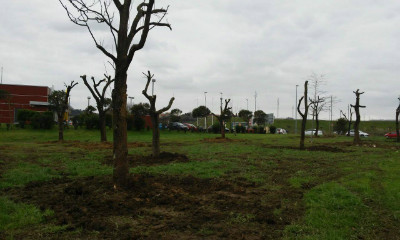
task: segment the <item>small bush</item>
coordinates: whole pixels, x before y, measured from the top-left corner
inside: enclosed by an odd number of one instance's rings
[[[277,129],[276,126],[270,126],[269,130],[270,128],[270,133],[273,134],[275,134]]]
[[[22,128],[26,128],[25,127],[26,122],[30,121],[32,117],[35,113],[34,111],[26,109],[19,109],[17,113],[17,118],[19,122],[19,126]]]
[[[32,128],[37,129],[51,129],[54,124],[53,112],[47,112],[39,113],[41,112],[36,112],[31,118],[31,124]]]
[[[91,129],[100,129],[99,118],[100,117],[96,114],[89,114],[85,116],[85,122],[86,128],[90,130]]]
[[[246,130],[244,126],[240,126],[238,124],[235,128],[236,132],[239,133],[245,133],[245,129]]]
[[[220,123],[218,122],[217,122],[213,124],[211,129],[213,133],[220,133],[221,131]]]

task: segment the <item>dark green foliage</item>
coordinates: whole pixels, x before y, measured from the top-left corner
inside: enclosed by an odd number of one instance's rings
[[[266,121],[267,114],[261,110],[256,110],[258,111],[255,111],[254,115],[254,119],[253,121],[259,125],[263,125],[267,122]]]
[[[100,129],[99,116],[97,114],[91,113],[93,114],[86,114],[85,119],[85,124],[86,128],[90,130],[91,129]]]
[[[244,126],[239,126],[238,124],[235,128],[236,132],[239,133],[245,133],[246,129]]]
[[[238,116],[244,120],[244,121],[248,123],[253,116],[252,112],[248,110],[243,109],[239,111]]]
[[[269,127],[270,131],[271,134],[275,134],[276,133],[276,129],[277,129],[275,126],[271,126]]]
[[[106,117],[106,127],[112,128],[112,114],[107,114],[105,115]]]
[[[206,106],[200,106],[192,110],[192,116],[195,118],[200,118],[208,116],[211,112]]]
[[[30,118],[32,128],[37,129],[51,129],[54,124],[54,120],[53,113],[51,112],[47,112],[39,113],[41,112],[36,112],[36,113],[32,115],[31,120]]]
[[[140,103],[132,106],[131,109],[130,109],[133,116],[130,124],[130,120],[128,120],[128,127],[127,125],[128,130],[133,128],[138,131],[143,130],[145,125],[144,117],[149,114],[150,105],[147,103]]]
[[[8,92],[8,91],[1,89],[0,90],[0,100],[5,99],[6,99],[10,96]]]
[[[218,122],[217,122],[213,124],[211,128],[212,133],[220,133],[221,129],[220,123]]]
[[[17,117],[19,124],[21,128],[25,128],[25,126],[26,122],[30,121],[32,117],[35,113],[36,112],[31,110],[25,109],[20,109],[19,111],[18,109]]]
[[[348,130],[348,121],[344,118],[339,118],[336,122],[335,126],[334,127],[334,132],[335,130],[338,134],[342,135],[345,134]]]
[[[264,127],[262,126],[258,126],[257,131],[257,133],[261,134],[265,134],[266,132]]]
[[[78,127],[80,124],[81,120],[80,115],[76,116],[75,116],[71,118],[72,122],[73,125],[75,130],[79,128]]]
[[[171,113],[170,118],[170,122],[180,122],[181,121],[181,117],[176,115],[172,115]]]

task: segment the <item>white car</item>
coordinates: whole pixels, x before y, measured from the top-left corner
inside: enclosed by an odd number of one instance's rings
[[[285,129],[281,128],[277,128],[276,130],[276,134],[287,134],[287,131]]]
[[[359,130],[359,136],[362,137],[367,137],[370,135],[367,133]],[[353,130],[350,130],[350,136],[354,136],[355,134],[354,128]]]
[[[310,136],[315,134],[316,130],[317,129],[310,129],[305,131],[305,135],[309,135]],[[320,130],[319,129],[317,135],[320,136],[324,135],[322,134],[324,133]]]

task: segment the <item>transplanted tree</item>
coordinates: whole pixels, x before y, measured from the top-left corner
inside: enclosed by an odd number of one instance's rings
[[[253,121],[258,125],[265,125],[265,124],[267,120],[266,117],[267,119],[267,115],[264,111],[260,110],[258,110],[254,112],[254,117]]]
[[[310,83],[311,81],[311,86],[313,93],[312,92],[313,95],[311,99],[310,97],[310,105],[313,122],[315,118],[316,127],[315,125],[315,131],[314,135],[317,137],[318,136],[319,126],[319,115],[321,112],[326,110],[326,106],[327,102],[325,97],[323,97],[319,96],[325,93],[325,92],[321,90],[321,86],[325,84],[325,76],[323,75],[319,75],[315,73],[312,73],[309,78]]]
[[[133,5],[135,1],[129,0],[122,1],[118,0],[100,0],[96,1],[88,0],[59,0],[66,11],[69,18],[73,23],[87,28],[97,48],[108,57],[111,59],[111,64],[115,67],[114,86],[112,97],[113,121],[113,175],[114,189],[128,184],[129,169],[127,156],[128,152],[127,141],[127,78],[127,72],[136,52],[142,49],[145,45],[150,30],[157,26],[161,26],[171,28],[170,24],[164,22],[168,9],[159,8],[155,8],[155,0],[147,0],[139,2],[136,8]],[[91,23],[102,23],[110,30],[112,42],[111,49],[107,50],[96,38]],[[152,17],[159,17],[153,22]],[[116,8],[117,14],[111,12]],[[116,25],[114,21],[119,15]],[[72,12],[67,6],[72,6]],[[114,49],[116,54],[112,53]]]
[[[229,105],[230,99],[225,99],[225,103],[224,108],[221,104],[220,109],[220,115],[217,115],[213,113],[212,114],[216,117],[219,122],[219,123],[221,130],[221,137],[224,138],[225,138],[225,122],[232,118],[233,114],[231,110],[232,108],[227,106]],[[222,102],[222,97],[221,100]]]
[[[342,110],[340,111],[342,116],[344,117],[344,120],[345,118],[348,124],[347,132],[346,135],[349,136],[350,136],[350,132],[352,123],[352,117],[353,113],[350,107],[349,110],[349,116],[346,115]]]
[[[238,116],[244,120],[248,125],[250,121],[250,120],[253,116],[253,113],[252,112],[248,110],[243,109],[239,111]]]
[[[400,102],[399,104],[399,105],[397,109],[396,110],[396,130],[397,138],[397,142],[400,142],[399,126],[399,122],[400,108]],[[400,97],[398,98],[399,100],[400,101]]]
[[[72,81],[69,86],[65,84],[66,90],[67,91],[60,90],[56,90],[51,93],[48,98],[49,103],[50,105],[50,109],[55,112],[56,112],[58,120],[59,137],[58,138],[59,142],[64,140],[63,136],[64,128],[64,117],[65,113],[69,106],[68,100],[70,95],[70,93],[73,87],[77,85],[79,83],[74,83],[74,81]]]
[[[143,95],[148,99],[150,103],[150,107],[149,111],[151,119],[152,125],[153,136],[152,141],[152,147],[153,157],[159,157],[160,153],[160,140],[159,119],[159,115],[164,112],[169,110],[171,107],[175,98],[173,96],[170,100],[168,106],[163,108],[159,110],[156,110],[156,95],[151,95],[153,96],[148,95],[147,92],[149,85],[154,76],[148,70],[148,74],[143,73],[146,77],[147,78],[147,82],[145,88],[142,92]]]
[[[362,142],[361,141],[359,134],[359,125],[361,120],[360,113],[360,108],[365,108],[365,106],[361,106],[360,103],[360,95],[364,94],[364,92],[359,92],[359,89],[356,90],[358,91],[353,91],[353,92],[356,96],[356,103],[355,105],[351,105],[355,110],[356,116],[356,120],[354,124],[354,138],[353,143],[354,145],[358,145]]]
[[[99,116],[100,134],[101,132],[100,140],[101,142],[105,142],[107,141],[106,130],[106,112],[110,109],[111,105],[111,100],[110,98],[106,98],[106,91],[110,84],[114,82],[114,79],[111,79],[111,76],[103,75],[106,77],[105,78],[97,82],[95,81],[94,77],[91,77],[92,83],[92,85],[90,85],[85,74],[84,76],[80,76],[82,79],[84,83],[91,93],[96,102],[98,113],[99,111]],[[99,88],[102,83],[105,83],[102,89],[100,90]]]
[[[305,149],[304,140],[305,142],[305,131],[308,113],[308,112],[310,105],[307,100],[308,96],[308,81],[305,81],[304,88],[304,95],[300,98],[298,103],[297,110],[300,115],[302,118],[301,130],[300,149],[303,150]],[[302,102],[304,98],[304,112],[302,112],[300,108]]]

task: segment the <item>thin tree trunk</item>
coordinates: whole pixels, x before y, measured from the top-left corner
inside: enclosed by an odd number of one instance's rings
[[[307,116],[306,113],[302,120],[301,131],[300,147],[301,150],[304,150],[305,148],[305,143],[304,145],[305,139],[305,133],[307,118]]]
[[[121,186],[127,186],[129,173],[129,167],[127,157],[128,152],[127,143],[127,124],[126,120],[127,116],[126,106],[127,100],[127,83],[126,85],[127,76],[126,69],[118,66],[123,64],[117,64],[115,80],[115,86],[113,92],[113,142],[114,140],[113,149],[113,158],[114,162],[113,169],[113,177],[114,187],[118,188]]]
[[[397,142],[400,142],[399,126],[399,116],[400,112],[397,112],[396,115],[396,128],[397,138]]]
[[[99,111],[100,130],[101,136],[100,135],[101,141],[101,142],[105,142],[107,141],[106,130],[106,122],[105,113],[103,111]]]
[[[317,137],[318,137],[319,126],[319,122],[318,113],[317,112],[315,116],[316,126],[316,130],[314,134],[316,138]]]
[[[58,116],[58,125],[59,135],[58,139],[59,141],[63,141],[63,132],[64,128],[63,124],[63,120],[62,116]]]
[[[152,147],[153,157],[159,157],[160,153],[160,132],[158,127],[159,123],[159,117],[157,113],[152,113],[151,115],[153,135],[152,142]]]
[[[221,126],[221,136],[224,140],[225,138],[225,130],[224,121],[221,121],[220,128]]]

